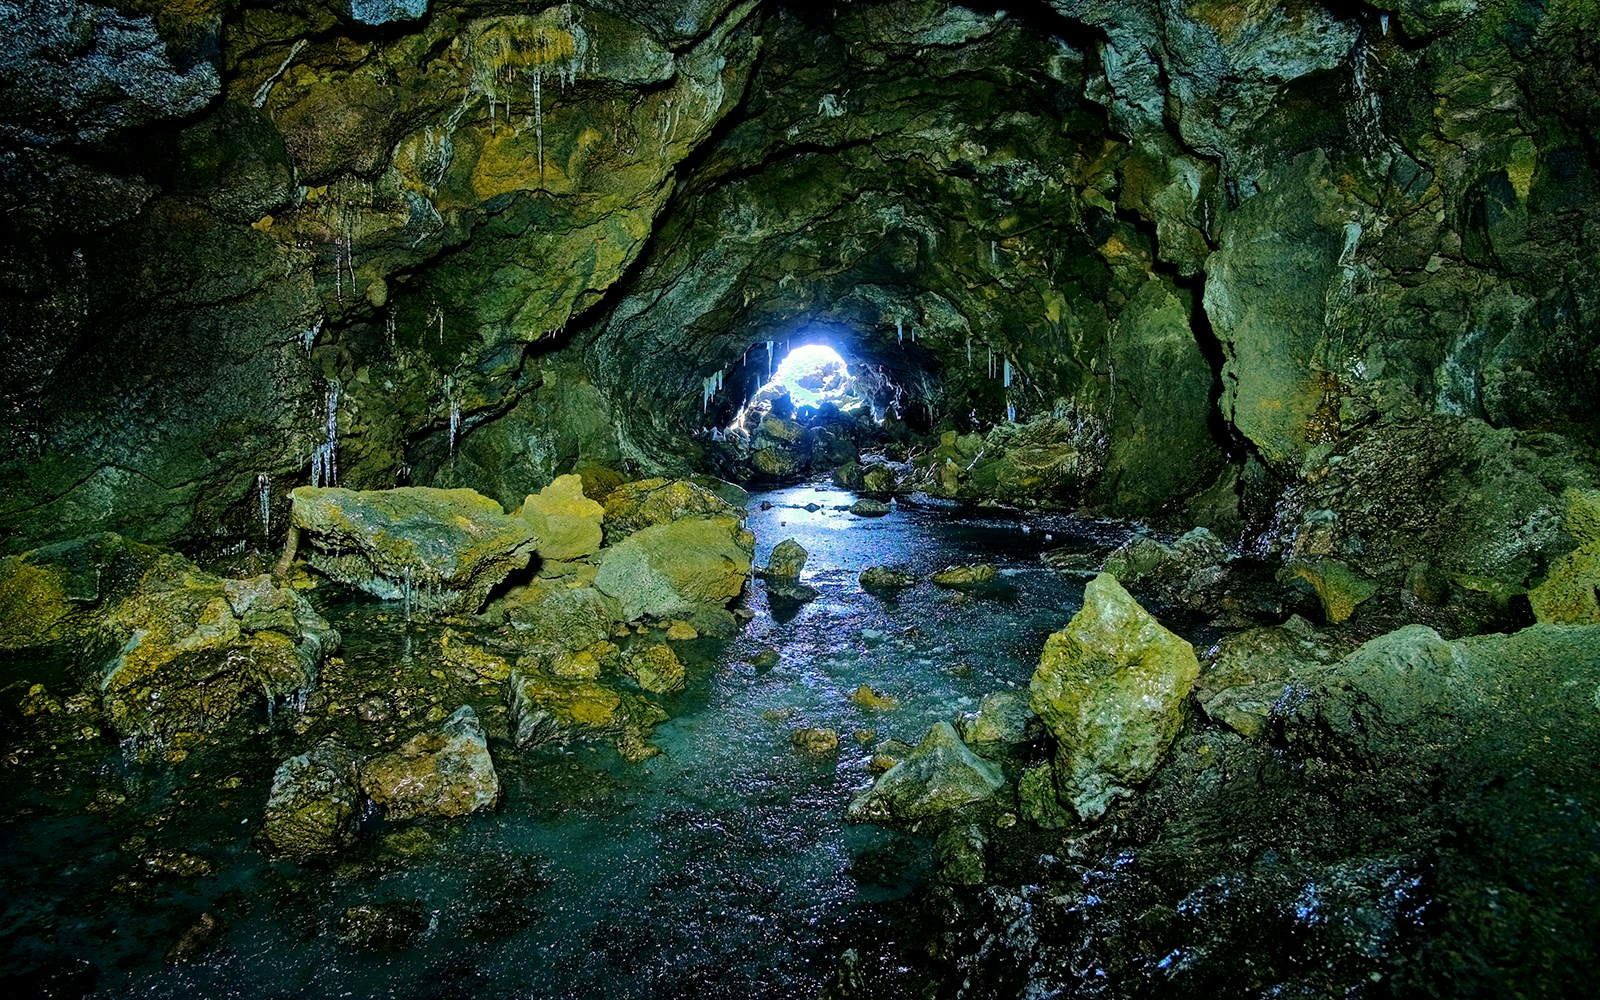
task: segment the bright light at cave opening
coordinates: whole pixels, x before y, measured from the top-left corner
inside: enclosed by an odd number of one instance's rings
[[[772,369],[770,377],[739,412],[729,426],[729,430],[751,426],[773,408],[773,404],[786,396],[795,412],[806,408],[819,409],[829,402],[845,411],[864,404],[846,360],[833,348],[825,344],[808,344],[793,349]],[[766,344],[770,359],[772,342]]]

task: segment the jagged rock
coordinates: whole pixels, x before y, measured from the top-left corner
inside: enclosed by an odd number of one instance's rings
[[[658,694],[666,694],[683,689],[685,682],[684,665],[668,645],[657,643],[630,652],[623,662],[625,672],[636,680],[643,690]]]
[[[805,426],[792,420],[782,418],[774,414],[768,414],[758,426],[752,438],[750,464],[760,475],[774,479],[787,479],[803,474],[810,464],[812,450],[811,436]]]
[[[1143,533],[1121,545],[1106,558],[1102,568],[1125,585],[1139,584],[1157,589],[1164,595],[1192,606],[1208,606],[1214,603],[1218,586],[1223,581],[1229,565],[1235,557],[1208,528],[1197,527],[1170,543]]]
[[[691,641],[700,638],[700,632],[691,623],[681,620],[673,620],[668,626],[664,636],[671,641]]]
[[[285,760],[275,773],[258,842],[265,854],[302,862],[332,854],[354,842],[358,826],[360,800],[357,754],[331,736],[308,752]]]
[[[377,953],[398,952],[410,947],[422,934],[428,925],[428,914],[421,902],[412,900],[370,904],[362,904],[346,908],[341,915],[338,930],[339,944],[365,951]]]
[[[1160,625],[1108,574],[1100,574],[1086,586],[1084,606],[1065,629],[1049,636],[1030,685],[1032,708],[1059,742],[1055,778],[1064,798],[1084,820],[1099,817],[1113,799],[1131,794],[1131,789],[1149,779],[1183,723],[1186,701],[1200,669],[1192,646]]]
[[[478,716],[471,706],[462,706],[437,729],[416,734],[397,750],[368,760],[360,768],[361,789],[391,819],[407,819],[422,816],[456,817],[494,806],[499,800],[501,787]]]
[[[1600,491],[1569,489],[1565,495],[1564,527],[1578,542],[1578,547],[1553,564],[1544,580],[1527,595],[1538,621],[1556,624],[1600,624]]]
[[[835,730],[824,728],[803,728],[795,730],[791,733],[791,743],[797,752],[810,756],[826,756],[837,752],[839,745],[839,736]]]
[[[1283,626],[1253,629],[1225,636],[1204,663],[1193,692],[1194,699],[1207,716],[1250,739],[1265,736],[1274,711],[1297,691],[1315,684],[1337,659],[1336,653],[1321,641],[1308,623],[1296,616]]]
[[[863,498],[856,501],[849,509],[852,514],[861,517],[879,517],[888,515],[892,509],[888,504],[868,498]]]
[[[890,591],[903,589],[914,586],[918,582],[916,577],[910,573],[883,566],[870,566],[859,575],[859,582],[863,589]]]
[[[922,742],[900,762],[881,775],[872,786],[851,802],[846,814],[850,820],[876,822],[913,822],[948,812],[989,798],[1005,784],[1001,769],[972,754],[948,722],[940,722],[931,728]]]
[[[673,617],[702,606],[719,606],[738,596],[750,571],[755,538],[733,517],[704,518],[696,517],[652,525],[632,533],[602,553],[596,587],[621,603],[625,620],[633,620],[644,616]]]
[[[949,588],[968,588],[981,586],[993,582],[999,574],[994,564],[983,563],[981,564],[949,566],[933,574],[930,579],[934,584]]]
[[[985,743],[1017,744],[1025,740],[1027,727],[1034,717],[1027,694],[1019,691],[997,691],[983,696],[977,712],[966,715],[960,721],[960,734],[966,744]]]
[[[441,613],[478,611],[490,591],[514,571],[525,568],[539,542],[530,522],[506,514],[497,502],[472,490],[411,487],[377,491],[300,487],[291,492],[293,521],[315,548],[306,556],[312,567],[334,579],[388,600],[405,600],[414,610]]]
[[[668,524],[684,519],[737,519],[740,515],[738,509],[710,490],[687,480],[668,480],[663,477],[624,483],[611,493],[605,501],[604,533],[607,545],[614,545],[641,529]]]
[[[1377,583],[1337,559],[1319,558],[1307,560],[1296,560],[1286,565],[1279,575],[1283,581],[1304,584],[1321,602],[1326,620],[1331,624],[1337,624],[1347,620],[1359,605],[1372,597],[1377,591]]]
[[[513,516],[529,521],[538,539],[538,555],[544,560],[567,561],[583,558],[599,550],[602,540],[603,506],[585,495],[582,477],[570,474],[559,477],[537,494],[531,494]]]
[[[1024,818],[1043,829],[1056,830],[1074,826],[1079,820],[1073,809],[1062,804],[1066,800],[1057,786],[1055,765],[1047,763],[1025,770],[1019,781],[1018,794],[1020,810]]]
[[[772,551],[768,565],[760,572],[767,580],[795,582],[800,578],[808,558],[808,552],[795,539],[785,539],[777,544]]]
[[[867,684],[863,684],[850,694],[849,700],[860,707],[874,711],[891,711],[899,707],[899,700],[893,696],[881,694]]]

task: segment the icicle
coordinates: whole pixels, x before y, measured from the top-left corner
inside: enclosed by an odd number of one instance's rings
[[[542,69],[536,66],[533,72],[534,88],[534,115],[538,154],[539,172],[540,181],[543,182],[545,175],[545,166],[543,136],[542,107]]]
[[[970,369],[972,363],[972,340],[970,334],[969,334],[966,340],[966,351],[967,361]]]
[[[774,360],[774,349],[775,341],[769,340],[765,342],[768,360],[768,378],[770,378],[773,372]]]
[[[448,436],[448,447],[450,455],[453,456],[454,448],[458,435],[461,417],[459,400],[455,397],[455,389],[452,377],[447,375],[444,381],[444,390],[449,407]]]
[[[320,317],[313,325],[301,331],[298,338],[309,356],[326,317]]]
[[[327,440],[315,449],[312,456],[311,483],[313,487],[336,486],[338,473],[336,452],[337,444],[337,409],[341,388],[337,380],[329,379],[326,400],[327,411],[326,424]]]
[[[260,513],[264,535],[270,536],[271,522],[271,475],[262,472],[256,478]]]
[[[1008,357],[1003,361],[1003,387],[1009,388],[1012,381],[1012,367]]]
[[[393,311],[391,310],[386,313],[385,324],[386,335],[389,347],[392,349],[396,346],[396,320]]]
[[[1014,404],[1008,403],[1007,406],[1007,421],[1014,423],[1016,419],[1016,409]]]
[[[903,344],[904,340],[904,333],[902,321],[897,318],[897,342]]]
[[[720,369],[703,380],[703,413],[708,411],[710,399],[723,387],[723,373]]]
[[[1380,14],[1381,35],[1387,36],[1389,29],[1389,15],[1386,11]]]

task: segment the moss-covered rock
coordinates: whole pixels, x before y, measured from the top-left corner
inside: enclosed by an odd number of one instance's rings
[[[761,574],[770,581],[797,581],[803,572],[808,556],[806,549],[793,539],[785,539],[774,546],[767,565],[761,570]]]
[[[555,741],[604,738],[641,745],[650,728],[668,717],[664,711],[638,694],[626,691],[586,671],[557,670],[559,654],[521,656],[513,669],[508,691],[512,740],[520,747]]]
[[[1313,593],[1321,604],[1327,623],[1337,624],[1348,620],[1359,605],[1372,597],[1378,590],[1377,583],[1339,560],[1320,557],[1291,561],[1280,573],[1280,578],[1287,582],[1302,585]]]
[[[983,743],[1016,744],[1025,741],[1029,723],[1035,718],[1029,703],[1029,695],[1019,691],[996,691],[985,695],[981,700],[977,711],[963,716],[958,727],[963,741],[970,745]]]
[[[879,777],[873,786],[856,797],[848,807],[847,817],[855,821],[908,823],[940,815],[990,798],[1006,784],[999,767],[976,756],[961,740],[950,723],[940,722],[934,726],[912,752]]]
[[[420,732],[394,751],[371,758],[359,767],[360,790],[391,819],[407,819],[422,816],[458,817],[497,805],[502,789],[490,755],[486,736],[472,706],[461,706],[438,729]]]
[[[1084,607],[1063,630],[1049,636],[1030,685],[1032,708],[1058,742],[1057,781],[1063,797],[1085,820],[1099,817],[1114,798],[1125,796],[1152,775],[1183,723],[1188,695],[1200,670],[1192,646],[1160,625],[1108,574],[1100,574],[1086,586]]]
[[[670,647],[663,643],[657,643],[633,650],[623,659],[624,671],[645,690],[657,694],[668,694],[682,689],[685,684],[684,665]]]
[[[301,487],[291,493],[293,521],[314,546],[307,559],[321,573],[385,599],[407,601],[409,605],[424,612],[477,611],[490,591],[511,573],[526,566],[539,542],[529,521],[507,515],[497,502],[469,489],[444,490],[420,487],[378,491]]]

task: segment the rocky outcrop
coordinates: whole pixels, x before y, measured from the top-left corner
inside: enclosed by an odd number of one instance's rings
[[[379,491],[302,487],[292,493],[292,521],[313,546],[307,557],[312,567],[334,579],[387,600],[401,600],[419,612],[477,612],[492,589],[514,571],[525,567],[540,542],[530,521],[507,515],[498,503],[469,489],[443,490],[418,487]]]
[[[394,751],[373,757],[360,765],[359,776],[361,790],[390,819],[408,819],[423,816],[458,817],[497,805],[502,789],[490,755],[486,737],[475,711],[469,706],[461,706],[438,729],[418,733]]]
[[[686,480],[672,480],[654,478],[626,483],[620,486],[607,497],[605,503],[605,537],[608,545],[614,545],[643,528],[669,524],[682,519],[727,518],[741,517],[737,509],[708,488]]]
[[[1182,724],[1188,695],[1200,671],[1192,646],[1160,625],[1110,576],[1102,573],[1086,586],[1084,607],[1063,630],[1048,637],[1030,686],[1031,706],[1058,742],[1054,776],[1062,799],[1084,819],[1099,818],[1114,799],[1131,794],[1131,790],[1152,776]]]
[[[948,722],[934,725],[913,751],[880,776],[872,786],[851,802],[846,815],[856,821],[911,823],[937,816],[988,799],[1006,784],[999,767],[978,757],[969,750]]]

